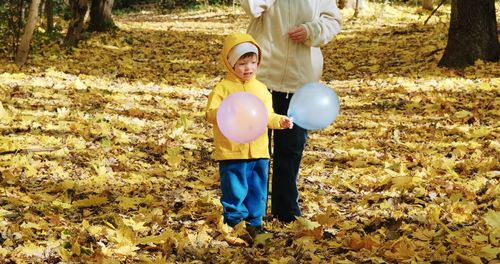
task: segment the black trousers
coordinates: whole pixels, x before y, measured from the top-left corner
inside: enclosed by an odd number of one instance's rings
[[[271,197],[271,213],[281,221],[288,222],[295,220],[295,216],[301,216],[301,211],[299,205],[299,194],[297,186],[298,173],[303,153],[307,140],[307,130],[295,125],[293,129],[275,130],[272,140],[273,144],[272,192]],[[272,92],[273,106],[275,112],[286,116],[292,94],[277,92]]]

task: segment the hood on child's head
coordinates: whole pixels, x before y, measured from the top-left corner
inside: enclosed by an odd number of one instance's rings
[[[248,53],[254,53],[259,59],[259,51],[256,45],[253,44],[249,42],[244,42],[239,44],[238,44],[231,49],[227,57],[227,59],[230,65],[231,65],[233,69],[235,65],[239,58]]]
[[[248,52],[255,52],[257,55],[259,65],[261,62],[261,57],[262,52],[260,47],[251,35],[244,33],[232,33],[226,37],[224,43],[221,58],[223,64],[228,71],[234,74],[233,66],[236,61],[243,55]],[[236,47],[235,51],[232,49]],[[256,49],[252,48],[253,45]]]

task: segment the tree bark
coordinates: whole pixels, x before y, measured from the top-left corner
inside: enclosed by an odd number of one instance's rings
[[[46,0],[45,5],[45,13],[47,21],[47,32],[52,32],[53,30],[54,25],[53,18],[53,0]]]
[[[70,9],[72,14],[72,18],[69,24],[67,33],[64,42],[64,46],[69,47],[76,47],[80,39],[81,33],[83,30],[85,16],[88,8],[88,0],[70,0],[69,5],[70,3]]]
[[[448,36],[448,41],[443,56],[439,62],[439,66],[444,67],[461,69],[467,66],[472,65],[479,59],[486,61],[498,61],[500,57],[500,45],[498,40],[496,16],[495,11],[494,0],[452,0],[451,5],[451,18]]]
[[[18,67],[22,67],[25,63],[27,59],[29,51],[30,43],[36,24],[38,16],[39,5],[41,1],[39,0],[32,0],[29,10],[28,21],[25,28],[24,32],[17,50],[15,59],[14,61]]]
[[[338,0],[337,3],[338,8],[340,9],[344,9],[347,0]]]
[[[359,11],[360,6],[359,3],[360,0],[355,0],[355,8],[354,17],[358,17]]]
[[[104,32],[108,31],[108,30],[116,28],[116,26],[112,18],[112,9],[114,0],[92,0],[90,12],[90,16],[89,31],[93,31]]]

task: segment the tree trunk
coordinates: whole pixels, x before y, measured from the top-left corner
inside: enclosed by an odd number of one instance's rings
[[[338,0],[337,3],[338,8],[340,9],[344,9],[347,0]]]
[[[460,69],[474,64],[477,59],[488,61],[498,61],[500,57],[500,45],[498,40],[496,16],[495,11],[494,0],[452,0],[451,5],[451,18],[448,36],[448,41],[443,56],[439,62],[439,66]]]
[[[72,14],[72,18],[69,24],[67,33],[64,42],[64,46],[69,47],[76,47],[80,39],[81,32],[83,31],[84,21],[85,16],[88,8],[88,0],[70,0],[70,9]]]
[[[46,0],[45,7],[45,13],[47,21],[47,32],[49,32],[49,33],[53,31],[54,22],[53,21],[53,0]]]
[[[25,28],[24,33],[22,37],[16,53],[15,62],[18,67],[22,67],[25,63],[27,59],[29,51],[30,43],[37,22],[39,5],[40,5],[40,0],[32,0],[29,10],[28,21]]]
[[[9,52],[11,52],[11,58],[15,58],[17,49],[24,25],[22,20],[20,19],[24,4],[22,0],[18,1],[7,1],[3,7],[5,11],[6,17],[5,15],[6,20],[7,30],[5,35],[3,39],[0,43],[10,48]],[[0,20],[4,20],[4,17],[1,17]]]
[[[422,8],[428,10],[433,10],[433,0],[423,0],[422,3]]]
[[[116,27],[112,18],[112,9],[114,0],[92,0],[90,12],[90,18],[89,31],[105,32]]]
[[[360,0],[355,0],[355,8],[354,17],[358,17],[359,11],[360,6],[359,3]]]

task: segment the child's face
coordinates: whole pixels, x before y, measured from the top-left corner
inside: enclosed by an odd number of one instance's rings
[[[247,81],[251,79],[255,73],[256,69],[257,69],[258,63],[257,57],[258,56],[254,55],[252,56],[239,58],[237,62],[235,63],[234,68],[236,75],[243,81]]]

